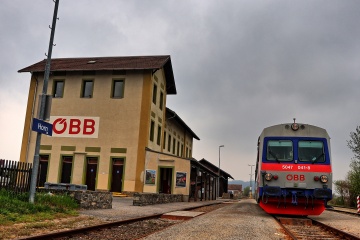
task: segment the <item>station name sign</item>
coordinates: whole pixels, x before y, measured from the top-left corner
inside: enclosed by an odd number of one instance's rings
[[[52,136],[55,137],[83,138],[98,138],[99,128],[99,124],[100,118],[98,117],[71,116],[70,116],[51,116],[50,121],[53,126],[53,131]]]
[[[33,118],[32,125],[32,130],[42,134],[46,134],[47,135],[52,136],[52,124],[49,123],[41,120],[39,119]]]

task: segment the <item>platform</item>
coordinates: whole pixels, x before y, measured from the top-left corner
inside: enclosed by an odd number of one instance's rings
[[[174,220],[187,220],[198,216],[204,213],[204,212],[186,211],[175,211],[173,212],[167,213],[162,215],[161,218],[164,218]]]

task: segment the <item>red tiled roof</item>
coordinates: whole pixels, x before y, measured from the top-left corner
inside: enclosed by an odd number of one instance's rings
[[[164,55],[160,56],[137,56],[115,57],[97,57],[75,58],[59,58],[51,59],[50,72],[63,71],[85,71],[108,70],[156,70],[164,67],[168,90],[167,91],[168,94],[176,94],[175,80],[174,79],[171,62],[171,59],[169,55]],[[18,72],[45,72],[46,59],[41,61],[32,65],[19,70]]]

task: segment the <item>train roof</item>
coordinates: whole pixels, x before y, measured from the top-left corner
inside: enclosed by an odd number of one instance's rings
[[[323,128],[308,124],[298,123],[283,123],[285,124],[281,124],[270,126],[264,129],[261,134],[260,137],[273,136],[297,136],[316,137],[322,137],[330,139],[330,138],[326,130]]]

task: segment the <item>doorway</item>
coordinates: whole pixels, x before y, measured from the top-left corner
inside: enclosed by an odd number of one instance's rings
[[[71,156],[63,156],[62,159],[62,170],[61,179],[61,183],[70,183],[71,181],[71,177],[72,167],[73,157]]]
[[[47,179],[47,173],[48,167],[49,155],[40,155],[39,162],[38,178],[38,182],[37,187],[44,187],[45,183]]]
[[[86,181],[87,189],[95,191],[96,183],[97,170],[98,158],[96,157],[87,157],[87,168]]]
[[[112,161],[112,175],[111,188],[111,192],[122,192],[122,186],[123,172],[124,162],[124,158],[113,158]]]
[[[173,168],[164,168],[160,167],[159,172],[159,193],[163,193],[170,194],[172,193],[172,184],[173,172]]]

